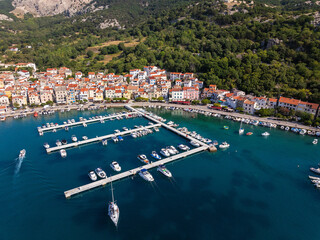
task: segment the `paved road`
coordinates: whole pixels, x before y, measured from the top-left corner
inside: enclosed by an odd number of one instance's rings
[[[244,118],[261,121],[272,123],[285,126],[301,128],[308,130],[316,131],[320,131],[320,130],[314,127],[306,126],[300,123],[295,122],[281,121],[267,118],[263,118],[255,116],[244,114],[233,112],[227,112],[216,110],[208,109],[208,106],[188,105],[182,105],[166,103],[161,103],[139,102],[130,102],[129,104],[132,106],[155,106],[170,107],[189,108],[205,111],[213,113],[217,113],[226,116],[226,115],[236,117]],[[44,108],[35,108],[35,110],[30,109],[26,110],[16,111],[10,111],[5,114],[3,114],[0,116],[12,117],[16,115],[27,114],[32,114],[36,111],[40,111]],[[81,105],[61,105],[59,106],[55,106],[45,109],[48,110],[53,110],[55,111],[63,109],[78,109]],[[106,103],[104,104],[95,104],[96,107],[124,107],[127,103]],[[88,109],[92,103],[83,104],[81,108]]]

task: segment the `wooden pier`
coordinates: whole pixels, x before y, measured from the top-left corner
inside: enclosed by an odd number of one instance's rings
[[[38,128],[38,132],[44,132],[51,131],[55,129],[61,129],[67,127],[72,127],[81,125],[89,123],[101,122],[102,121],[112,119],[118,117],[126,117],[129,115],[137,115],[134,113],[130,112],[128,113],[123,114],[118,114],[106,116],[101,116],[97,118],[93,119],[86,120],[74,122],[75,123],[70,123],[57,125],[43,128]]]
[[[149,164],[124,172],[115,175],[110,177],[93,182],[73,189],[64,192],[65,198],[69,198],[77,194],[102,186],[104,186],[112,181],[116,181],[130,176],[135,175],[143,168],[147,169],[151,169],[163,164],[166,164],[174,161],[203,151],[207,149],[207,146],[202,146],[197,148],[171,156],[167,158],[153,162]]]
[[[114,133],[102,136],[89,139],[80,141],[74,142],[67,144],[59,146],[48,148],[46,149],[47,153],[48,153],[61,150],[62,149],[64,149],[76,147],[86,144],[97,142],[108,139],[110,139],[115,136],[122,136],[126,135],[142,130],[158,127],[161,127],[161,124],[151,124],[153,125],[149,125],[124,131],[118,133]]]

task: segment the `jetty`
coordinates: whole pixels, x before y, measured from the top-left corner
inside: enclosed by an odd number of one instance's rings
[[[119,117],[137,116],[137,114],[136,113],[128,112],[129,113],[116,114],[105,116],[103,116],[97,117],[93,119],[85,120],[74,122],[69,123],[65,124],[58,124],[53,126],[47,127],[40,127],[38,128],[38,132],[44,132],[51,131],[55,129],[61,129],[67,127],[72,127],[81,125],[89,123],[93,123],[100,122],[106,120],[113,119]]]
[[[201,152],[207,149],[206,146],[202,146],[197,148],[175,155],[169,157],[137,168],[132,169],[128,171],[117,174],[113,176],[90,183],[70,190],[64,192],[65,198],[69,198],[73,196],[98,187],[103,186],[104,186],[112,181],[115,181],[120,180],[127,177],[135,175],[143,168],[148,170],[156,167],[160,165],[169,163],[191,155],[194,154]]]
[[[162,125],[158,124],[151,124],[153,125],[149,125],[120,132],[116,133],[114,133],[102,136],[98,136],[94,138],[92,138],[85,140],[74,142],[67,144],[59,146],[48,148],[46,149],[47,153],[49,153],[63,149],[71,148],[80,146],[86,144],[97,142],[104,140],[111,139],[112,137],[123,136],[130,134],[137,131],[153,128],[159,127]]]
[[[200,146],[191,150],[184,152],[153,162],[149,164],[132,169],[125,172],[120,173],[113,176],[90,183],[70,190],[64,192],[65,197],[69,198],[77,194],[79,194],[101,186],[104,186],[112,181],[116,181],[131,176],[136,175],[142,168],[147,169],[151,169],[156,167],[160,165],[166,164],[189,156],[207,150],[211,152],[217,151],[216,147],[207,144],[202,142],[187,134],[181,132],[173,127],[170,126],[163,122],[158,120],[151,114],[143,110],[135,109],[128,105],[124,106],[129,110],[138,114],[155,123],[143,128],[150,128],[161,126],[173,132],[182,137],[188,139],[186,140],[197,142]],[[62,147],[66,147],[67,145],[62,146],[53,148],[58,151]],[[117,133],[120,135],[132,131],[131,130],[120,133]],[[105,139],[106,136],[102,137],[99,137],[99,140]],[[116,134],[106,135],[110,138]],[[46,149],[50,151],[52,149]],[[134,130],[139,130],[138,128]]]
[[[163,127],[173,132],[182,137],[187,139],[187,140],[196,142],[201,146],[207,147],[206,148],[206,150],[213,152],[217,151],[216,147],[214,146],[210,146],[203,142],[187,134],[182,132],[171,126],[163,122],[156,119],[150,115],[151,114],[143,110],[139,110],[132,107],[128,105],[126,105],[125,108],[133,112],[135,112],[141,115],[149,120],[161,125]]]

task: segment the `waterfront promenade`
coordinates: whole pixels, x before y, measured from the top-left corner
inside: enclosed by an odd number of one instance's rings
[[[162,107],[174,107],[184,109],[189,109],[189,108],[212,113],[220,114],[224,116],[231,116],[235,117],[244,118],[271,123],[279,125],[304,129],[314,131],[320,131],[320,129],[311,126],[307,126],[300,123],[294,122],[283,121],[267,118],[233,112],[227,112],[216,110],[210,109],[206,106],[196,105],[183,105],[166,103],[138,102],[133,102],[129,104],[133,107],[161,106]],[[3,114],[0,116],[11,117],[18,116],[22,114],[28,115],[32,114],[36,111],[41,111],[43,108],[38,108],[34,110],[30,110],[10,112]],[[54,106],[47,109],[48,110],[58,111],[64,109],[76,110],[81,106],[77,105],[62,105],[60,106]],[[106,108],[119,107],[124,107],[128,103],[102,103],[100,104],[95,104],[96,107],[101,108],[108,107]],[[89,109],[90,103],[81,107],[86,110]]]

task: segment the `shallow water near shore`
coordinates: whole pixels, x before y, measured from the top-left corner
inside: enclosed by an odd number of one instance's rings
[[[162,147],[182,143],[187,144],[186,140],[162,128],[157,132],[140,138],[124,137],[124,141],[116,144],[109,141],[107,146],[97,143],[67,150],[68,157],[62,159],[58,153],[46,154],[43,145],[45,141],[54,147],[56,139],[66,139],[71,143],[71,135],[75,134],[79,139],[83,136],[93,137],[110,134],[116,129],[131,128],[135,125],[148,125],[148,120],[141,118],[107,121],[103,124],[99,123],[89,124],[87,128],[81,126],[71,128],[69,132],[61,131],[46,133],[40,138],[35,127],[47,122],[61,123],[67,119],[107,114],[125,110],[119,108],[100,111],[94,111],[57,113],[51,116],[29,117],[15,120],[11,119],[0,123],[0,149],[2,153],[0,159],[0,203],[2,207],[0,223],[0,239],[8,240],[73,239],[241,239],[298,239],[320,239],[320,233],[316,230],[320,219],[320,191],[314,188],[308,179],[309,167],[316,167],[320,158],[320,145],[312,145],[313,138],[275,129],[244,125],[245,131],[253,131],[253,136],[238,136],[239,123],[177,110],[149,109],[157,114],[199,133],[203,136],[220,142],[226,141],[232,145],[229,149],[214,153],[204,152],[182,159],[167,165],[175,178],[170,180],[162,176],[154,169],[150,171],[156,181],[151,185],[138,176],[124,179],[114,183],[115,197],[120,208],[120,222],[117,230],[107,215],[107,205],[111,198],[110,186],[101,187],[68,199],[64,199],[64,191],[89,183],[87,172],[101,166],[108,175],[115,174],[108,165],[114,160],[118,161],[124,171],[141,165],[135,156],[145,153],[149,157],[152,150],[160,151]],[[17,159],[19,152],[23,147],[27,152],[26,157],[20,164]],[[262,137],[261,133],[267,131],[271,133],[270,137]],[[229,125],[229,130],[222,129],[224,125]]]

